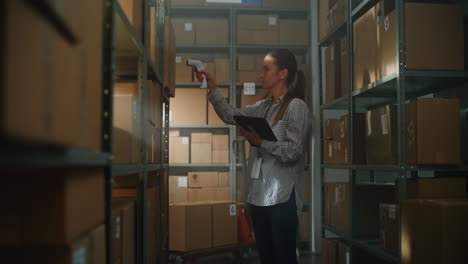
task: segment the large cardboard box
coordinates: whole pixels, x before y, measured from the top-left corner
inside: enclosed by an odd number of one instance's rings
[[[286,1],[282,0],[262,0],[262,7],[265,8],[270,8],[291,9],[308,9],[310,5],[310,2],[306,0],[290,0]]]
[[[197,42],[195,42],[196,38],[196,20],[192,19],[182,18],[172,18],[172,23],[175,35],[176,44],[179,45],[193,45]]]
[[[346,35],[339,40],[340,46],[340,64],[339,62],[340,68],[340,97],[347,96],[348,96],[349,92],[349,59],[348,40]]]
[[[212,213],[213,221],[212,219],[213,229],[213,247],[237,244],[237,236],[238,234],[237,229],[237,225],[236,204],[233,202],[227,202],[225,203],[217,203],[212,205]]]
[[[334,140],[334,139],[338,140],[340,137],[340,135],[339,134],[335,134],[336,132],[336,128],[340,126],[340,121],[342,120],[336,119],[327,119],[329,120],[325,120],[324,133],[324,138],[327,140]]]
[[[231,68],[230,63],[231,63],[230,59],[226,58],[216,58],[214,61],[215,64],[216,80],[217,83],[230,83],[231,81],[231,74],[230,72]]]
[[[156,72],[160,72],[160,51],[161,53],[160,46],[161,38],[159,37],[158,28],[160,27],[159,18],[159,9],[158,11],[156,7],[150,7],[149,10],[149,35],[147,43],[149,50],[149,55],[151,62],[153,62],[156,68]]]
[[[437,165],[458,165],[460,162],[460,103],[458,99],[426,98],[418,99],[410,103],[406,107],[406,128],[407,160],[408,164],[428,165],[432,164]]]
[[[224,125],[225,123],[219,118],[214,109],[212,104],[210,103],[208,103],[208,125]],[[221,92],[224,98],[228,99],[229,98],[228,89],[229,88],[218,88]]]
[[[221,45],[229,43],[229,25],[227,19],[196,19],[196,29],[195,44],[217,44]]]
[[[191,143],[191,146],[190,151],[191,155],[190,159],[191,163],[211,164],[212,162],[212,144],[210,143]]]
[[[131,264],[135,262],[135,230],[136,232],[135,221],[136,216],[135,211],[135,198],[114,198],[112,204],[112,226],[113,252],[114,263]]]
[[[183,163],[188,164],[189,162],[189,138],[187,137],[170,137],[169,140],[169,163]]]
[[[261,79],[262,72],[260,71],[237,71],[237,82],[240,83],[246,83],[244,82],[253,83],[260,83],[261,81],[260,77]]]
[[[7,171],[2,184],[7,187],[0,194],[0,208],[9,214],[4,214],[0,219],[0,245],[10,248],[35,245],[48,246],[69,244],[81,235],[91,230],[104,222],[105,203],[104,198],[104,169],[78,169],[27,169],[11,171]],[[21,194],[17,193],[20,189]]]
[[[322,250],[321,263],[326,264],[336,264],[337,262],[338,239],[332,239],[322,238]]]
[[[279,30],[278,15],[272,15],[237,15],[237,43],[240,44],[267,45],[279,45]]]
[[[177,83],[181,82],[182,83],[189,83],[193,82],[192,75],[192,68],[188,66],[187,65],[187,61],[192,58],[191,56],[183,55],[176,55],[175,60],[175,65],[176,77],[175,79]]]
[[[169,202],[170,204],[177,203],[184,203],[188,202],[188,180],[187,176],[169,176]]]
[[[467,190],[466,179],[462,177],[457,178],[443,178],[411,179],[407,180],[407,198],[410,199],[462,199],[467,197]]]
[[[468,255],[466,249],[468,242],[468,209],[468,200],[426,200],[412,199],[404,201],[402,207],[401,254],[402,264],[422,264],[449,263],[460,264],[468,262]]]
[[[335,99],[339,97],[340,83],[340,79],[338,78],[339,74],[339,55],[340,57],[339,45],[337,41],[334,41],[326,48],[325,55],[325,101],[327,104],[332,102]]]
[[[400,213],[399,206],[394,204],[380,204],[380,239],[383,244],[383,248],[393,254],[397,255],[399,251],[399,225]]]
[[[218,173],[219,172],[189,172],[188,175],[188,187],[190,188],[211,187],[218,187],[219,182]]]
[[[348,151],[352,139],[353,141],[353,150],[352,148],[353,156],[353,164],[366,164],[366,143],[364,135],[365,135],[365,118],[366,118],[365,114],[359,113],[355,113],[353,117],[353,139],[350,138],[349,132],[350,128],[349,127],[351,122],[349,115],[345,115],[340,118],[339,129],[339,140],[341,144],[342,148],[343,164],[350,164],[351,162]]]
[[[212,163],[215,164],[228,164],[229,162],[229,150],[212,150]]]
[[[464,35],[463,10],[462,5],[429,3],[405,3],[406,68],[420,70],[464,70]],[[397,68],[396,57],[396,35],[397,29],[395,4],[389,0],[385,0],[376,5],[354,23],[355,88],[359,89],[370,83],[396,72]],[[382,19],[385,23],[379,23]],[[439,21],[445,21],[441,25]]]
[[[279,19],[279,45],[284,46],[293,46],[298,45],[307,46],[310,42],[310,37],[309,22],[308,20],[288,19]]]
[[[211,133],[191,133],[191,143],[207,143],[212,144],[213,140],[213,134]]]
[[[135,31],[136,32],[140,39],[142,39],[142,34],[143,34],[142,30],[143,18],[143,10],[144,6],[142,0],[118,0],[118,1],[122,8],[130,23],[132,24]]]
[[[174,251],[187,251],[212,247],[212,237],[213,233],[212,226],[212,209],[210,204],[178,204],[178,205],[169,205],[169,250]]]
[[[177,96],[171,99],[170,106],[170,112],[169,116],[170,124],[175,125],[207,125],[207,91],[203,89],[177,88]]]
[[[367,164],[372,165],[386,165],[397,164],[398,160],[397,135],[396,119],[397,121],[396,107],[387,105],[383,107],[373,110],[367,112],[366,119],[366,146]]]

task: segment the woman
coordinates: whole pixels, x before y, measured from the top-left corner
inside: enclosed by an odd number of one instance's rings
[[[254,104],[241,109],[236,108],[231,105],[223,98],[210,73],[203,71],[197,72],[197,78],[201,80],[204,73],[207,79],[209,92],[208,97],[218,115],[225,123],[237,125],[241,135],[247,139],[252,145],[249,156],[248,171],[249,176],[247,201],[249,205],[256,242],[262,264],[282,263],[281,264],[297,263],[296,248],[298,221],[298,214],[302,207],[302,193],[300,192],[304,173],[304,151],[307,146],[307,139],[310,126],[308,107],[301,98],[303,97],[305,80],[303,71],[297,70],[297,64],[294,55],[288,50],[280,49],[268,53],[264,59],[264,68],[261,76],[262,87],[270,92],[271,97],[261,100]],[[260,138],[253,129],[245,129],[235,123],[233,115],[263,117],[268,121],[278,141],[274,142]],[[251,169],[259,165],[259,169]]]

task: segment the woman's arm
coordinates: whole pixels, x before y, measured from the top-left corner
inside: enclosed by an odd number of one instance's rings
[[[304,149],[310,129],[309,111],[306,104],[301,100],[295,99],[290,103],[287,115],[283,118],[283,122],[286,122],[285,135],[284,140],[275,142],[266,140],[262,140],[260,147],[260,150],[270,154],[276,158],[279,162],[293,162],[302,157]]]

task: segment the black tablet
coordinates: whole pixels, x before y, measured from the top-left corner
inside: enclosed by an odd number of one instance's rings
[[[241,116],[235,115],[233,117],[236,122],[237,123],[244,128],[247,129],[251,126],[263,140],[264,139],[271,141],[277,141],[277,138],[276,138],[267,121],[263,118],[255,117]]]

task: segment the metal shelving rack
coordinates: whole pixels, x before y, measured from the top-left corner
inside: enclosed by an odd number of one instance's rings
[[[280,9],[268,8],[246,7],[224,6],[206,6],[202,7],[192,6],[174,6],[170,9],[174,17],[220,17],[220,13],[229,19],[229,43],[224,45],[177,45],[177,54],[203,53],[208,54],[213,52],[226,54],[230,61],[230,74],[231,82],[218,84],[218,87],[225,88],[229,88],[229,102],[237,108],[238,94],[243,86],[243,83],[238,83],[236,79],[237,71],[237,55],[241,53],[254,54],[263,54],[275,48],[280,48],[280,46],[250,45],[238,45],[236,41],[237,35],[237,14],[279,14],[280,18],[310,19],[310,14],[309,10],[301,9]],[[179,172],[204,169],[212,170],[218,168],[229,168],[231,178],[231,186],[236,186],[236,177],[241,165],[236,163],[237,152],[235,153],[234,147],[230,147],[230,160],[229,164],[170,164],[171,172]],[[230,146],[232,146],[237,137],[236,129],[233,125],[213,126],[187,126],[171,125],[170,128],[196,129],[213,129],[224,128],[229,129]],[[304,63],[310,64],[310,46],[281,46],[281,48],[287,48],[297,55],[303,56]],[[199,84],[195,83],[177,83],[176,87],[193,88],[198,89]],[[236,200],[236,192],[235,188],[231,188],[231,199]],[[256,84],[257,89],[261,87],[261,84]]]
[[[167,92],[163,87],[162,72],[158,71],[164,69],[163,60],[159,59],[160,65],[156,65],[149,57],[149,48],[145,44],[149,38],[150,12],[155,12],[159,18],[157,22],[157,39],[160,48],[157,56],[163,58],[163,47],[164,17],[166,13],[165,1],[142,0],[142,38],[140,39],[117,0],[107,0],[106,5],[105,27],[106,31],[104,42],[105,51],[104,64],[104,104],[105,112],[103,124],[106,142],[105,147],[106,152],[112,153],[112,100],[114,80],[129,80],[138,82],[138,112],[142,121],[139,128],[141,140],[139,155],[139,162],[135,164],[109,164],[107,172],[107,208],[106,216],[107,222],[107,263],[112,263],[112,250],[110,233],[112,190],[112,183],[114,178],[137,174],[139,175],[136,188],[137,192],[136,223],[136,239],[135,243],[136,263],[148,263],[148,209],[148,201],[147,190],[150,174],[155,176],[154,181],[160,188],[157,199],[163,212],[159,213],[161,225],[159,229],[161,233],[158,238],[160,248],[157,255],[159,263],[165,263],[164,250],[167,245],[165,233],[168,229],[165,224],[167,216],[163,209],[165,178],[167,174],[165,168],[167,161],[168,144],[166,139],[167,131],[165,131],[168,116],[163,116],[163,107],[168,107],[168,97]],[[147,159],[147,134],[148,106],[147,101],[148,93],[147,80],[152,80],[158,82],[160,88],[159,92],[161,100],[156,107],[160,108],[160,123],[154,124],[157,130],[161,132],[160,143],[161,149],[157,152],[159,163],[150,163]],[[115,56],[131,56],[138,59],[138,72],[131,76],[117,76],[116,70],[119,66],[115,61]]]
[[[408,178],[415,176],[421,171],[442,172],[468,172],[468,167],[466,163],[456,167],[430,166],[414,166],[406,163],[406,156],[405,105],[408,100],[413,100],[421,96],[438,92],[468,84],[468,72],[446,71],[407,70],[405,60],[405,0],[396,0],[397,24],[396,50],[397,66],[396,72],[364,87],[354,91],[353,60],[353,23],[379,1],[375,0],[363,0],[356,6],[352,6],[355,1],[347,0],[347,14],[346,21],[332,29],[323,40],[317,42],[321,57],[321,49],[343,36],[347,35],[349,62],[348,60],[349,78],[348,94],[328,104],[322,104],[324,89],[322,83],[322,75],[319,73],[320,79],[319,85],[320,93],[320,120],[321,128],[320,137],[323,144],[323,124],[325,111],[336,110],[346,111],[351,114],[348,132],[351,144],[347,151],[352,165],[331,165],[321,163],[321,178],[322,186],[326,179],[325,170],[330,169],[341,170],[349,175],[349,205],[350,210],[348,234],[341,234],[330,226],[322,224],[322,237],[326,237],[329,232],[340,238],[351,248],[350,255],[350,263],[353,263],[353,250],[358,249],[368,255],[373,256],[386,263],[401,263],[400,256],[389,253],[383,249],[381,241],[377,238],[373,240],[354,239],[353,234],[353,214],[354,202],[352,197],[355,190],[357,173],[365,171],[372,172],[395,172],[396,188],[398,201],[403,201],[406,197],[406,182]],[[353,164],[353,113],[365,111],[370,108],[386,104],[397,104],[398,123],[397,130],[398,137],[398,165],[359,165]],[[324,68],[319,58],[319,71],[321,72]]]

